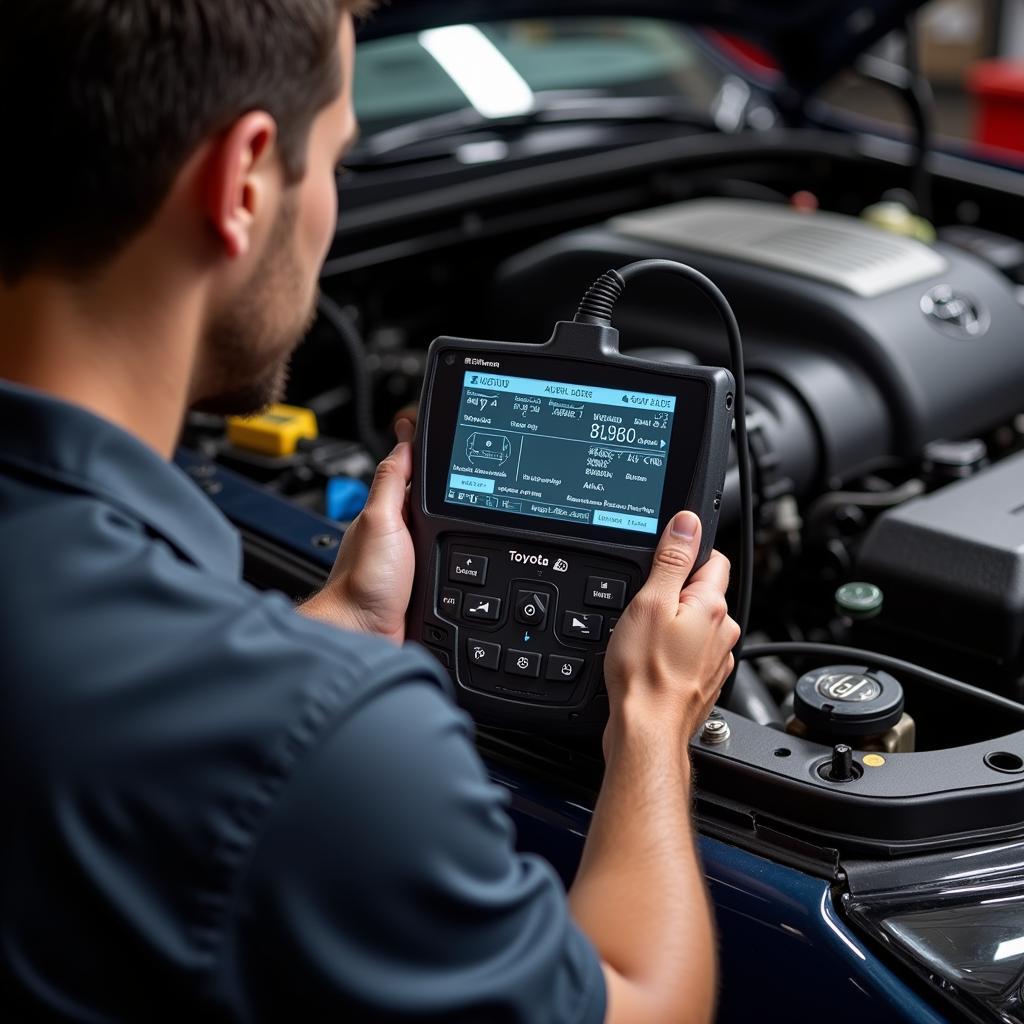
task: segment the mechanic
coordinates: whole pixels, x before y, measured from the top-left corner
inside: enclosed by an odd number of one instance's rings
[[[0,168],[0,521],[3,548],[2,655],[4,804],[2,1002],[7,1020],[226,1020],[707,1021],[714,1011],[715,969],[712,927],[691,825],[687,740],[704,720],[729,670],[738,630],[724,606],[729,564],[717,554],[683,587],[700,539],[695,515],[680,512],[663,535],[650,579],[622,617],[606,659],[611,715],[603,743],[608,767],[581,866],[568,898],[546,862],[516,853],[510,820],[473,747],[471,723],[450,701],[446,676],[425,652],[402,645],[413,553],[403,517],[412,423],[398,423],[399,444],[379,468],[366,510],[347,533],[328,585],[298,612],[280,595],[260,594],[241,581],[240,537],[170,460],[189,405],[231,414],[257,410],[281,396],[289,355],[309,325],[319,271],[337,218],[335,167],[356,133],[352,107],[353,21],[369,4],[320,0],[36,0],[0,5],[0,77],[7,144]]]

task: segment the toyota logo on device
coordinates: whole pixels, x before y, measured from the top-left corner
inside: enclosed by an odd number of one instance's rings
[[[564,558],[557,558],[552,565],[550,559],[543,555],[537,554],[528,555],[516,550],[509,550],[510,561],[522,564],[553,568],[556,572],[565,572],[569,570],[569,564]]]

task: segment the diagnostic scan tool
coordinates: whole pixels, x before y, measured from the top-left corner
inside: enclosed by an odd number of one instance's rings
[[[727,463],[735,393],[732,375],[726,369],[649,363],[619,353],[617,332],[606,324],[561,322],[544,345],[438,338],[430,348],[420,412],[410,517],[418,564],[407,634],[430,648],[450,671],[461,703],[481,719],[510,727],[569,732],[600,731],[607,715],[602,658],[624,608],[645,579],[662,530],[677,511],[690,508],[702,518],[701,563],[713,546]]]

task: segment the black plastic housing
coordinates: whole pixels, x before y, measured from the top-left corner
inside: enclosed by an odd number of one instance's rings
[[[460,702],[481,720],[510,728],[528,728],[559,733],[600,733],[606,720],[607,702],[603,692],[603,658],[611,615],[593,642],[570,638],[557,628],[566,612],[579,608],[578,597],[590,576],[603,573],[624,583],[626,603],[647,576],[659,536],[586,527],[439,502],[447,475],[455,425],[452,367],[464,368],[468,358],[529,360],[532,375],[544,378],[546,361],[564,374],[567,363],[574,364],[582,382],[610,371],[612,381],[635,375],[649,377],[647,390],[684,396],[686,413],[675,419],[659,522],[661,529],[679,509],[691,509],[702,518],[702,539],[697,565],[704,563],[713,548],[728,461],[734,392],[733,375],[719,367],[669,365],[636,359],[619,353],[616,329],[562,321],[545,345],[441,337],[432,343],[429,353],[417,431],[410,523],[416,549],[417,569],[406,635],[427,645],[450,670]],[[504,658],[512,632],[509,605],[516,589],[532,585],[550,601],[554,621],[541,637],[531,637],[532,650],[583,659],[587,664],[571,690],[508,680],[503,671],[488,677],[486,686],[468,661],[466,642],[469,638],[501,645]],[[462,551],[492,559],[493,573],[500,567],[503,592],[493,596],[502,603],[501,622],[480,623],[440,609],[441,591],[449,584],[447,566],[454,544]]]
[[[971,477],[882,514],[870,530],[859,553],[859,574],[882,587],[886,603],[878,625],[920,635],[1011,664],[1020,657],[1024,634],[1024,455],[1018,453]]]

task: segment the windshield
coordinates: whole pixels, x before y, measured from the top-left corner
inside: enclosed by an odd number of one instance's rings
[[[643,18],[582,18],[567,17],[456,25],[360,44],[355,76],[355,104],[364,137],[392,128],[463,110],[490,119],[528,115],[549,100],[591,100],[609,97],[666,97],[679,100],[680,110],[707,115],[726,75],[689,31],[678,24]]]

